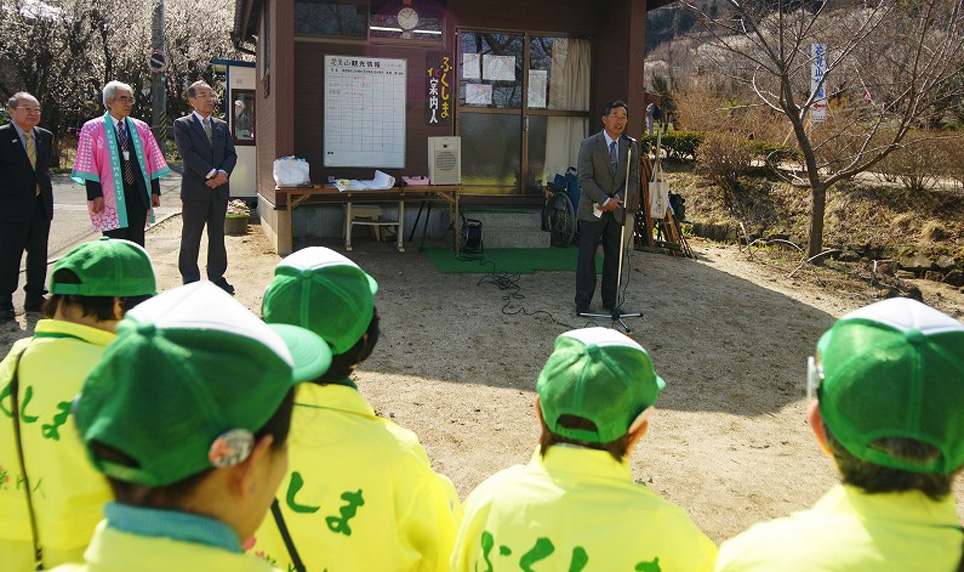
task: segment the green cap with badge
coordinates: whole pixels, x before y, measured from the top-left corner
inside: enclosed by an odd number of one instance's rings
[[[647,408],[655,404],[658,395],[666,383],[655,373],[649,354],[638,343],[610,328],[595,327],[569,331],[557,337],[554,349],[538,378],[537,389],[544,420],[550,431],[566,438],[594,443],[610,443],[626,434],[635,418]],[[580,418],[591,423],[596,429],[566,426],[566,416]]]
[[[291,325],[268,326],[231,296],[209,282],[195,282],[158,295],[132,309],[118,325],[118,334],[85,382],[73,408],[77,424],[95,467],[106,475],[119,480],[156,487],[174,483],[213,467],[229,467],[244,461],[253,449],[254,435],[273,416],[294,384],[321,376],[331,364],[331,353],[326,343],[313,332]],[[118,452],[131,463],[99,455],[95,443]]]
[[[265,293],[262,310],[265,321],[269,323],[286,323],[310,329],[328,342],[334,354],[341,354],[352,348],[367,330],[374,312],[374,296],[378,289],[378,283],[350,259],[330,249],[322,247],[308,247],[286,257],[276,266],[274,278]]]

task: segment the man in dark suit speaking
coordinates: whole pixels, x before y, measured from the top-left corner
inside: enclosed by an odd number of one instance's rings
[[[15,317],[12,298],[19,282],[20,263],[25,249],[27,254],[26,262],[25,311],[39,311],[44,300],[47,258],[48,238],[53,211],[52,185],[49,170],[52,145],[52,133],[37,126],[41,118],[41,110],[38,100],[27,92],[17,92],[7,102],[7,110],[12,122],[0,128],[0,322],[11,320]]]
[[[633,140],[623,135],[628,121],[628,107],[623,101],[615,101],[604,106],[602,114],[603,131],[582,140],[578,157],[578,174],[581,190],[577,211],[580,233],[576,274],[575,304],[577,313],[589,312],[596,284],[595,255],[601,241],[604,257],[601,293],[604,310],[614,310],[617,303],[617,279],[624,204],[634,202],[639,187],[638,151]],[[632,147],[632,160],[628,159]],[[627,168],[629,173],[627,190]]]
[[[208,237],[207,272],[208,280],[233,295],[235,289],[223,278],[228,265],[224,239],[224,224],[230,192],[228,181],[238,159],[227,123],[212,116],[216,103],[216,97],[207,82],[197,81],[187,88],[188,101],[195,111],[174,121],[174,139],[183,161],[184,171],[182,177],[181,192],[183,224],[178,264],[183,284],[199,281],[201,277],[198,265],[198,258],[202,233],[206,224]]]

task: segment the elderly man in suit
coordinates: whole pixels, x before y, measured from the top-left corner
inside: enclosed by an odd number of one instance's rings
[[[230,194],[228,181],[238,159],[227,123],[212,116],[217,100],[210,86],[205,81],[197,81],[187,88],[188,100],[194,111],[174,122],[174,138],[184,165],[181,190],[183,224],[178,264],[183,284],[199,281],[201,277],[198,262],[201,236],[206,224],[208,238],[207,279],[233,296],[235,288],[223,277],[228,265],[224,239],[224,223]]]
[[[624,135],[628,119],[628,107],[623,101],[614,101],[604,106],[602,114],[603,131],[582,140],[578,157],[578,173],[581,191],[577,212],[580,232],[576,279],[575,305],[577,314],[589,312],[596,284],[595,256],[599,243],[603,244],[604,261],[601,294],[604,309],[610,311],[617,308],[617,283],[623,216],[623,204],[634,201],[639,188],[638,151],[633,140]],[[632,148],[632,160],[628,159]]]
[[[11,321],[15,316],[12,299],[19,282],[20,262],[26,249],[25,312],[39,312],[44,299],[45,290],[48,238],[53,212],[52,186],[49,170],[52,146],[52,132],[38,127],[41,117],[41,109],[38,100],[27,92],[17,92],[7,102],[7,110],[12,122],[0,128],[0,321]]]

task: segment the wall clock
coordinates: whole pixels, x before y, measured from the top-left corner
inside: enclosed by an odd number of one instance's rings
[[[399,10],[397,17],[397,21],[400,28],[404,31],[409,31],[413,29],[418,25],[420,17],[417,11],[413,8],[409,6],[405,6]]]

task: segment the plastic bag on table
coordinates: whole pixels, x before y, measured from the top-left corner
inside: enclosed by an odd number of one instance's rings
[[[310,184],[310,168],[307,160],[291,156],[275,159],[273,167],[273,175],[277,186],[282,187],[289,187],[301,185]]]

